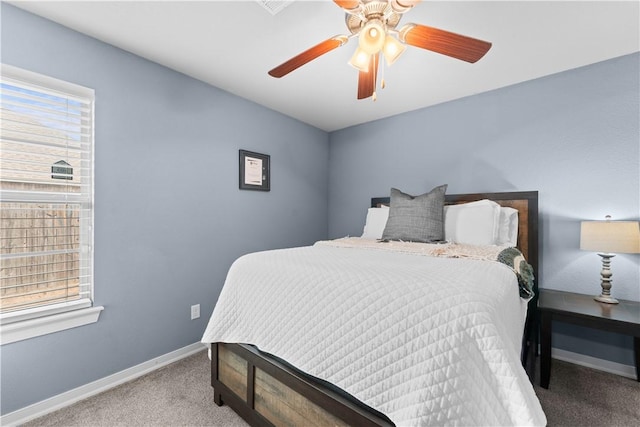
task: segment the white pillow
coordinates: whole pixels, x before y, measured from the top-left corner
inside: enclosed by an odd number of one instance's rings
[[[510,207],[500,207],[500,215],[497,245],[514,247],[517,245],[518,229],[519,222],[518,221],[518,210]]]
[[[445,240],[457,243],[480,245],[495,245],[498,240],[500,219],[500,205],[495,202],[486,199],[468,203],[444,206],[444,216]]]
[[[369,208],[367,214],[365,226],[361,237],[369,239],[381,239],[389,216],[389,206],[383,206],[379,208]]]

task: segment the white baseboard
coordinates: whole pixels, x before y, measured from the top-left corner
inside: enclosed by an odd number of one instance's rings
[[[563,361],[618,375],[632,379],[636,379],[636,370],[634,366],[622,364],[573,352],[555,348],[552,348],[552,358]]]
[[[153,359],[103,378],[52,397],[0,417],[0,426],[16,426],[65,407],[134,379],[203,350],[207,347],[203,344],[198,342]]]
[[[142,363],[109,376],[18,410],[0,417],[0,426],[16,426],[65,407],[139,377],[174,362],[204,350],[206,346],[198,342]],[[636,380],[635,367],[580,354],[552,347],[552,358],[618,375]]]

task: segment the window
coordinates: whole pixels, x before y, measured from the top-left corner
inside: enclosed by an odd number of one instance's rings
[[[0,83],[0,205],[2,213],[0,219],[0,328],[3,344],[96,321],[102,307],[93,307],[93,119],[94,91],[89,89],[2,64]]]

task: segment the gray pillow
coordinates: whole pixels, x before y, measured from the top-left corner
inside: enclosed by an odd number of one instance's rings
[[[397,240],[428,243],[444,240],[444,216],[443,211],[447,184],[433,188],[430,192],[415,197],[392,188],[390,194],[390,208],[388,220],[382,236],[382,240]]]

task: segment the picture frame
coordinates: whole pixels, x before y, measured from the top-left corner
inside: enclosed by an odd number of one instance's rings
[[[240,149],[239,152],[239,188],[243,190],[270,191],[270,156],[268,155]]]

